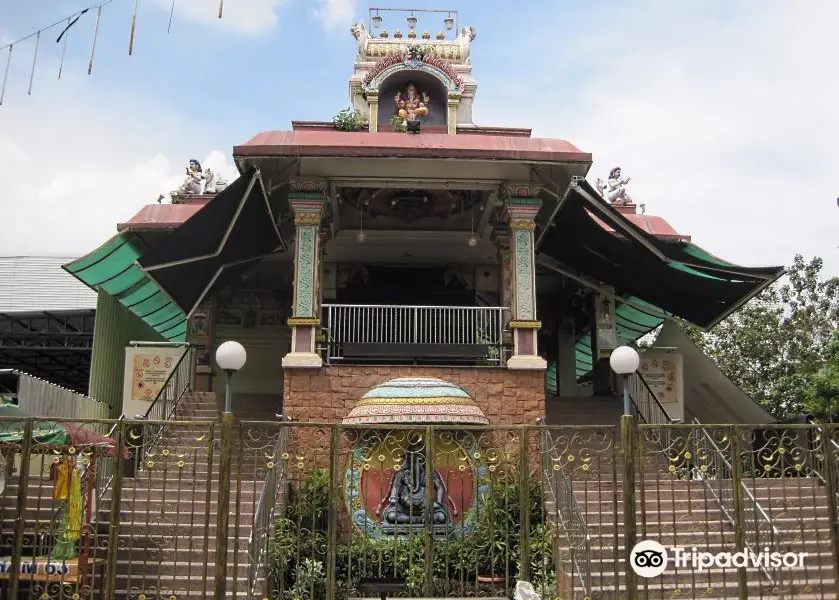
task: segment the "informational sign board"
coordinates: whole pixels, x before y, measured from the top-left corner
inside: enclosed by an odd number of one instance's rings
[[[148,346],[126,347],[124,388],[123,399],[123,414],[133,418],[136,414],[144,414],[150,405],[160,392],[185,351],[185,347]]]
[[[675,348],[651,348],[640,355],[639,371],[649,387],[670,417],[676,419],[684,419],[684,400],[683,361],[681,353]]]

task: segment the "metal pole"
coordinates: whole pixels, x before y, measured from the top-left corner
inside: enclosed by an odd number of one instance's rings
[[[120,510],[122,496],[124,457],[128,428],[125,420],[121,419],[117,421],[114,435],[117,443],[114,454],[114,470],[111,485],[111,501],[109,517],[109,530],[106,560],[106,572],[105,593],[107,598],[115,598],[116,590],[117,566],[119,543]],[[142,447],[138,447],[133,449],[135,454],[135,464],[141,460]]]
[[[627,374],[622,375],[623,381],[623,396],[624,416],[631,416],[631,407],[629,391],[628,387],[629,385],[629,375]]]
[[[740,431],[736,426],[731,426],[729,432],[731,443],[732,485],[732,509],[735,532],[735,552],[743,552],[745,548],[745,518],[741,485],[742,481],[742,473]],[[737,571],[738,583],[738,599],[743,600],[748,599],[748,590],[747,575],[745,567],[738,567]]]
[[[520,576],[523,581],[530,581],[530,554],[529,550],[530,542],[530,491],[528,449],[527,444],[528,440],[527,427],[523,425],[520,430],[519,467],[520,472],[519,491],[519,520],[520,524],[519,537],[519,556],[521,564],[521,571]]]
[[[9,588],[9,598],[17,598],[18,594],[22,557],[22,550],[25,521],[22,517],[25,511],[30,473],[31,451],[33,439],[33,418],[29,417],[23,425],[23,436],[20,454],[20,469],[18,481],[17,500],[17,514],[22,516],[14,520],[14,536],[11,555],[11,570]],[[14,455],[10,461],[14,464]]]
[[[626,599],[631,600],[637,599],[637,589],[635,573],[631,566],[631,554],[636,542],[635,500],[633,424],[631,415],[626,414],[621,417],[620,425],[621,429],[621,440],[624,471],[623,484],[624,522],[625,544],[624,555],[625,565]]]
[[[222,415],[221,430],[221,441],[219,471],[218,498],[215,567],[215,600],[224,600],[226,592],[227,566],[227,557],[230,493],[230,476],[233,435],[232,394],[231,388],[232,370],[226,370],[225,410]]]
[[[827,495],[834,569],[834,580],[839,582],[839,488],[839,473],[835,472],[839,459],[833,444],[832,429],[825,426],[821,428],[821,442],[823,450],[825,484]]]
[[[225,412],[232,413],[232,400],[231,381],[233,374],[233,370],[225,370],[226,376],[225,401]]]
[[[222,414],[218,497],[215,566],[215,600],[226,600],[227,554],[230,492],[230,470],[233,430],[233,416],[229,409]],[[230,395],[229,377],[228,376],[227,395],[228,400]]]

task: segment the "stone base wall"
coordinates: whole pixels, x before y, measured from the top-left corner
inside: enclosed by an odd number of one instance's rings
[[[538,371],[519,371],[502,368],[405,366],[339,366],[316,369],[286,369],[284,373],[283,413],[290,418],[305,422],[339,423],[369,389],[388,380],[399,377],[433,377],[442,379],[461,387],[471,396],[493,425],[535,425],[537,418],[545,416],[544,372]]]

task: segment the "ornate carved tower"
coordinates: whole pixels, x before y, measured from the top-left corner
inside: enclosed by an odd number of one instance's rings
[[[369,119],[370,131],[390,130],[392,120],[397,115],[408,119],[421,117],[424,129],[435,128],[454,134],[458,127],[472,127],[472,106],[477,84],[471,76],[470,48],[475,38],[475,30],[469,26],[457,28],[456,11],[412,11],[392,10],[384,11],[388,19],[383,20],[378,10],[371,14],[367,24],[358,23],[350,29],[357,42],[357,50],[353,73],[348,83],[351,105]],[[420,28],[436,23],[436,13],[449,14],[442,22],[443,27],[433,36],[427,29],[418,34],[416,12],[421,14]],[[399,13],[411,14],[407,18],[407,31],[404,35],[398,27]],[[394,29],[387,31],[390,24],[395,25]]]

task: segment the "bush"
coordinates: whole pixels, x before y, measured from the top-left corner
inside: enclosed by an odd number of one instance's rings
[[[356,109],[352,109],[351,107],[340,111],[333,117],[333,123],[336,129],[343,131],[360,131],[364,124],[364,119],[362,114]]]

